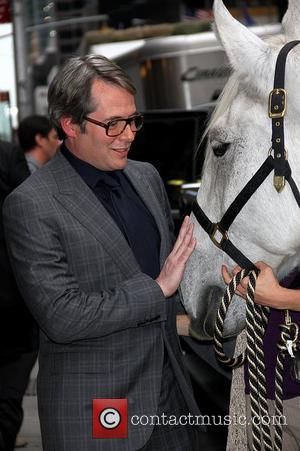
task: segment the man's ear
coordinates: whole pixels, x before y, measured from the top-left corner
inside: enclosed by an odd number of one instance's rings
[[[39,133],[38,132],[35,136],[35,140],[36,146],[42,147],[42,140],[46,137],[44,137]]]
[[[73,138],[77,137],[80,132],[80,126],[72,121],[72,118],[68,116],[63,116],[60,120],[60,124],[63,130],[68,137]]]

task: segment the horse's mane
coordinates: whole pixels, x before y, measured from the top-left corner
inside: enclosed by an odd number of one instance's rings
[[[202,135],[197,149],[196,154],[200,151],[201,146],[203,142],[207,136],[210,130],[218,119],[226,110],[236,95],[238,91],[239,81],[236,73],[234,72],[229,78],[222,91],[220,95],[216,106],[212,113],[208,123]]]
[[[212,114],[208,124],[203,134],[201,141],[205,138],[209,131],[213,126],[220,116],[222,116],[235,97],[238,91],[239,81],[236,73],[233,73],[230,77],[222,91],[219,97],[217,105]]]

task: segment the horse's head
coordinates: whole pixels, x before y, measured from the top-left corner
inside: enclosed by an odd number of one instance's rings
[[[268,95],[273,88],[275,65],[279,51],[286,42],[300,38],[300,0],[290,0],[288,10],[283,20],[283,33],[264,41],[232,17],[221,0],[214,0],[215,30],[218,37],[225,49],[233,70],[230,78],[223,92],[208,129],[208,142],[202,180],[197,199],[199,204],[211,221],[218,222],[237,195],[266,159],[271,145],[271,121],[268,115]],[[300,212],[288,183],[280,194],[273,187],[273,172],[264,182],[241,211],[230,228],[229,235],[232,242],[253,262],[262,260],[271,265],[281,276],[300,261]],[[195,234],[197,241],[197,247],[188,264],[182,286],[184,301],[188,312],[194,316],[202,315],[202,300],[210,296],[211,287],[219,287],[223,290],[224,286],[221,276],[222,262],[232,268],[236,263],[214,245],[192,215],[195,226]],[[300,189],[300,44],[292,50],[287,58],[285,84],[287,95],[287,110],[284,123],[285,137],[285,145],[294,180]]]

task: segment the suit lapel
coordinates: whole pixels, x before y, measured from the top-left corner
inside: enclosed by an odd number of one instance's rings
[[[58,187],[58,192],[53,195],[60,204],[88,230],[101,244],[127,278],[139,271],[139,267],[129,245],[118,227],[107,211],[91,190],[59,151],[52,161],[50,167]]]

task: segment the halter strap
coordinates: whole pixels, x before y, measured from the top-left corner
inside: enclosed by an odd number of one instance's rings
[[[285,71],[287,55],[295,46],[299,44],[299,39],[288,43],[281,49],[277,57],[274,80],[274,87],[269,96],[269,116],[272,120],[272,148],[274,152],[274,184],[282,184],[278,187],[278,191],[282,191],[284,184],[284,179],[279,179],[275,177],[284,177],[285,175],[287,161],[286,156],[284,140],[284,118],[286,110],[286,97],[287,97],[285,89]]]
[[[271,172],[274,168],[273,163],[274,160],[270,154],[262,165],[250,180],[245,186],[228,208],[221,220],[219,224],[220,224],[223,230],[229,230],[230,225],[231,225],[236,217],[254,193],[260,186]]]

